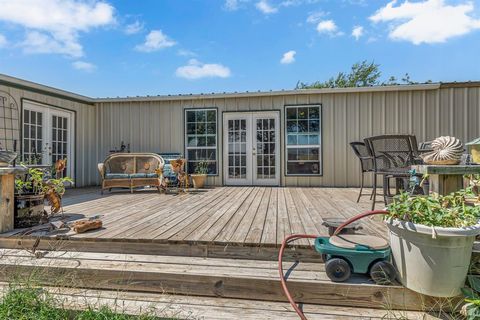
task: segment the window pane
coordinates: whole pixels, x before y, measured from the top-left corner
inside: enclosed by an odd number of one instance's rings
[[[298,119],[308,119],[308,108],[304,107],[300,107],[302,108],[298,108]]]
[[[216,146],[216,137],[214,136],[208,136],[207,139],[207,146]]]
[[[206,132],[206,128],[205,123],[197,123],[196,126],[196,132],[194,133],[199,134],[205,134]]]
[[[216,112],[212,110],[211,111],[207,111],[207,121],[210,122],[216,122]]]
[[[187,125],[187,134],[194,134],[196,129],[196,127],[195,123],[190,123],[188,124]]]
[[[194,173],[200,161],[208,161],[208,174],[217,174],[217,155],[215,147],[217,146],[217,122],[216,110],[188,110],[185,117],[186,123],[186,143],[187,169],[189,173]]]
[[[296,119],[295,121],[287,121],[287,132],[289,133],[293,133],[298,132],[298,127]]]
[[[196,114],[196,122],[204,122],[206,121],[206,117],[205,113],[207,112],[204,111],[197,111]]]
[[[297,143],[297,135],[295,135],[289,134],[287,137],[287,144],[292,145],[296,145]]]
[[[312,107],[310,108],[309,109],[309,119],[319,119],[319,107]]]
[[[307,145],[309,144],[309,140],[307,135],[298,135],[298,145]]]
[[[310,120],[309,123],[309,132],[319,132],[319,120]]]
[[[291,107],[293,108],[287,108],[287,120],[293,119],[297,119],[297,108],[295,107]]]
[[[298,121],[298,132],[302,132],[307,133],[308,131],[308,121],[304,120],[300,120],[302,121]]]
[[[319,169],[320,167],[319,162],[307,162],[303,163],[299,162],[288,162],[287,165],[287,174],[303,174],[307,175],[312,174],[316,175],[320,173]]]
[[[187,122],[195,122],[195,112],[193,111],[186,111],[187,117],[186,115]]]
[[[216,123],[207,123],[207,133],[210,134],[215,134],[216,132]]]

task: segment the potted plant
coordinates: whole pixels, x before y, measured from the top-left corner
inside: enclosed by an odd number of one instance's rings
[[[208,170],[208,163],[206,160],[202,160],[197,163],[193,174],[191,174],[192,179],[194,188],[203,188],[206,182]]]
[[[61,210],[61,199],[65,191],[65,186],[74,182],[70,177],[57,177],[60,171],[54,168],[51,173],[41,169],[29,167],[25,175],[19,176],[15,179],[15,197],[14,220],[14,227],[19,228],[29,227],[48,221],[48,215],[44,208],[44,200],[47,199],[50,206],[52,214],[57,213]]]
[[[465,200],[472,194],[471,187],[445,196],[437,195],[412,197],[407,193],[403,193],[395,197],[388,207],[387,224],[389,230],[390,242],[394,263],[398,271],[401,283],[407,288],[427,295],[441,297],[451,297],[459,295],[464,284],[470,263],[473,244],[476,235],[480,234],[480,207],[468,205]]]
[[[19,228],[30,227],[39,224],[42,219],[46,219],[46,213],[44,209],[44,200],[45,196],[43,182],[44,176],[44,172],[37,168],[28,168],[26,174],[15,179],[15,190],[14,221],[14,227]]]

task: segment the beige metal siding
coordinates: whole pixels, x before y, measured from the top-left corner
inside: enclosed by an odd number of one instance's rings
[[[369,91],[288,95],[224,97],[210,97],[190,99],[178,99],[155,101],[119,101],[99,103],[97,111],[98,131],[98,150],[99,160],[106,155],[111,148],[118,146],[122,140],[131,144],[131,150],[141,152],[184,152],[184,128],[183,117],[185,108],[202,108],[213,107],[218,108],[219,132],[218,150],[219,158],[219,176],[210,178],[209,183],[219,185],[223,183],[222,168],[222,128],[223,112],[262,110],[279,110],[281,115],[281,184],[289,186],[357,186],[360,180],[359,165],[347,143],[372,135],[387,133],[411,133],[416,135],[419,141],[430,140],[440,135],[454,135],[466,142],[480,135],[479,123],[480,117],[480,90],[477,86],[470,88],[445,88],[444,89]],[[293,177],[285,176],[285,132],[284,105],[322,104],[323,177]]]
[[[97,158],[95,154],[95,147],[96,143],[95,132],[96,125],[95,116],[95,106],[50,95],[35,92],[10,86],[0,85],[0,90],[5,91],[12,95],[15,99],[20,109],[22,108],[22,99],[30,100],[60,108],[66,109],[75,112],[76,128],[75,159],[75,176],[76,186],[85,186],[97,184],[98,179],[98,175],[96,171]]]

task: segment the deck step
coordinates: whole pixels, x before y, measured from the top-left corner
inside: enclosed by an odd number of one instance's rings
[[[37,252],[38,258],[25,250],[3,249],[0,254],[0,281],[10,281],[27,277],[45,285],[81,287],[82,288],[177,294],[242,299],[253,299],[267,301],[286,301],[280,285],[276,261],[258,261],[172,256],[109,254],[86,252],[63,252],[59,251]],[[440,306],[444,309],[448,309],[446,301],[424,296],[399,286],[380,286],[373,284],[367,277],[355,276],[347,283],[333,283],[326,277],[323,263],[299,263],[285,262],[284,269],[289,270],[288,285],[296,301],[304,303],[337,306],[408,310],[434,310]]]
[[[131,315],[146,314],[168,318],[191,319],[234,319],[255,320],[259,319],[272,320],[276,319],[295,320],[299,318],[288,303],[233,299],[213,297],[187,296],[171,294],[144,293],[121,291],[81,289],[77,288],[45,287],[47,291],[62,307],[74,310],[82,310],[88,308],[98,309],[103,306],[107,306],[116,311]],[[341,307],[303,304],[303,310],[309,320],[316,319],[356,320],[365,319],[409,319],[413,320],[440,319],[432,315],[427,315],[422,312],[385,310],[366,308]],[[6,292],[9,288],[8,284],[0,283],[0,292]]]

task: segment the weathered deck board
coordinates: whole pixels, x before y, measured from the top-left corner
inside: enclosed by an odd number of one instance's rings
[[[80,234],[69,232],[63,235],[73,240],[96,241],[114,241],[192,243],[268,247],[278,247],[286,235],[300,233],[327,235],[327,230],[322,224],[324,218],[336,216],[346,218],[369,208],[369,197],[363,197],[360,203],[356,204],[357,189],[324,188],[252,187],[218,187],[195,192],[176,194],[160,194],[155,191],[139,191],[131,194],[127,191],[116,191],[101,196],[98,189],[69,189],[64,199],[65,216],[71,220],[100,215],[104,225],[103,229]],[[365,233],[385,236],[385,228],[382,223],[366,219],[363,223]],[[295,243],[304,246],[310,243],[306,240],[301,240]],[[0,235],[0,239],[13,235],[9,233]]]
[[[145,313],[167,318],[192,319],[234,319],[255,320],[259,319],[270,320],[280,319],[291,320],[298,320],[297,316],[288,303],[248,300],[231,299],[214,297],[186,296],[179,295],[100,290],[54,287],[46,287],[42,290],[47,290],[52,296],[54,301],[61,301],[61,306],[77,310],[83,310],[87,308],[98,309],[103,306],[108,306],[113,310],[133,315],[143,314]],[[302,306],[308,319],[339,320],[390,319],[388,318],[417,320],[424,319],[437,319],[422,312],[402,311],[389,311],[376,309],[339,307],[306,304]],[[0,289],[2,293],[7,291],[10,286],[6,283],[2,283]]]
[[[10,281],[17,278],[33,276],[39,284],[60,285],[98,289],[121,290],[192,295],[244,299],[251,299],[253,292],[256,300],[277,301],[286,301],[278,280],[277,262],[273,261],[255,261],[232,259],[220,259],[168,256],[132,255],[77,252],[50,252],[42,258],[32,259],[32,254],[24,250],[2,250],[0,281]],[[292,268],[288,278],[289,289],[297,302],[320,304],[324,305],[351,306],[374,308],[388,307],[401,310],[436,310],[448,300],[423,296],[398,285],[390,286],[381,286],[373,284],[369,279],[363,276],[354,276],[346,283],[333,283],[326,276],[323,263],[284,263],[285,270]],[[458,302],[451,299],[452,306]]]

